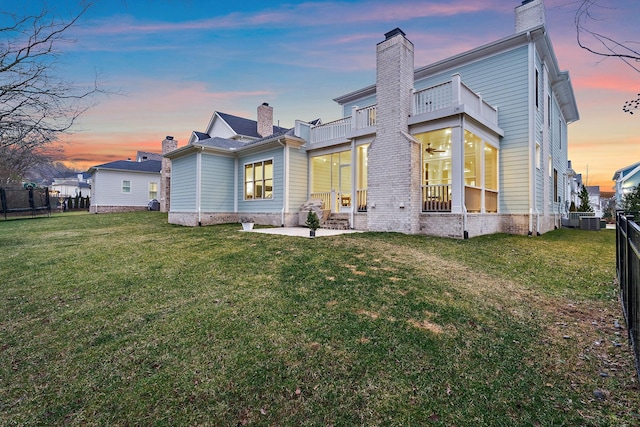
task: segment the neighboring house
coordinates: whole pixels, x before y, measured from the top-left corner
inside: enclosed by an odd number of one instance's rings
[[[150,160],[154,160],[161,161],[163,157],[162,158],[162,154],[149,152],[138,151],[136,157],[136,161],[139,162]]]
[[[128,160],[120,160],[91,167],[88,172],[92,175],[91,200],[90,212],[94,213],[117,212],[122,212],[147,209],[151,199],[158,199],[161,189],[160,183],[161,179],[160,173],[162,161],[156,160],[151,160],[136,162]]]
[[[602,218],[603,214],[601,198],[600,187],[598,186],[586,186],[589,197],[589,204],[596,216]]]
[[[86,172],[84,173],[77,173],[69,174],[65,177],[53,178],[50,190],[53,193],[57,196],[63,198],[80,196],[85,197],[89,196],[91,185],[90,187],[91,176]]]
[[[215,112],[205,132],[194,132],[187,145],[164,155],[171,160],[170,223],[200,225],[235,221],[249,213],[258,224],[297,225],[300,206],[308,199],[323,199],[325,208],[355,229],[459,237],[468,237],[499,232],[536,235],[559,227],[570,195],[566,126],[580,118],[568,73],[559,69],[545,23],[543,0],[528,0],[516,8],[516,34],[427,66],[414,69],[413,45],[399,28],[385,34],[385,39],[377,45],[377,83],[336,98],[344,118],[327,123],[297,121],[294,129],[273,128],[273,110],[266,103],[258,108],[258,120],[244,122],[256,127],[257,136],[233,128],[231,116]]]
[[[566,175],[567,176],[565,193],[566,195],[565,207],[564,205],[565,212],[569,212],[571,209],[572,202],[575,208],[580,205],[580,200],[579,196],[580,188],[582,184],[582,174],[578,174],[572,167],[572,163],[569,159]]]
[[[616,182],[614,187],[615,191],[616,204],[619,209],[622,205],[622,201],[625,195],[631,192],[636,186],[640,184],[640,162],[638,162],[618,170],[614,174],[612,180]]]

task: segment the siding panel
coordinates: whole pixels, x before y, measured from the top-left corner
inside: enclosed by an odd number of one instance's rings
[[[201,160],[201,207],[203,212],[233,212],[234,204],[234,158],[217,156],[203,153]]]
[[[170,208],[171,212],[196,212],[196,153],[173,160],[172,165],[170,193],[171,204]]]

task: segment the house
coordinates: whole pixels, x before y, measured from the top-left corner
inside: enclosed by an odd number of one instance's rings
[[[401,29],[390,30],[376,48],[376,83],[335,98],[342,111],[342,119],[327,123],[298,120],[290,130],[273,127],[273,109],[265,103],[258,107],[255,135],[235,129],[228,115],[215,112],[205,132],[194,132],[187,145],[164,154],[171,162],[169,222],[193,226],[238,221],[239,216],[252,215],[256,223],[276,225],[299,225],[298,210],[309,199],[321,199],[332,217],[346,222],[350,228],[463,238],[492,233],[540,234],[560,226],[569,196],[567,146],[567,126],[580,118],[568,73],[560,70],[545,23],[543,0],[527,0],[515,9],[516,33],[425,67],[414,68],[413,44]]]
[[[158,153],[139,151],[138,151],[136,155],[136,161],[139,162],[150,160],[154,160],[161,161],[162,159],[162,154]]]
[[[603,213],[601,197],[600,188],[599,186],[586,186],[587,192],[589,196],[589,204],[596,216],[601,218],[603,217]]]
[[[135,161],[125,160],[120,160],[91,167],[88,171],[92,176],[90,213],[122,212],[148,209],[150,199],[157,199],[161,191],[160,183],[161,179],[160,173],[162,161],[158,160]]]
[[[74,197],[79,196],[84,197],[89,196],[91,185],[91,176],[85,172],[69,174],[63,177],[58,177],[54,178],[50,187],[50,192],[61,198]]]
[[[621,208],[623,199],[625,195],[633,191],[636,186],[640,184],[640,162],[637,162],[616,171],[611,179],[616,182],[614,186],[615,192],[616,204],[618,208]]]

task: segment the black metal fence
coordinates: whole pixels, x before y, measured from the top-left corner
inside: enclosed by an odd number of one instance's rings
[[[28,215],[35,216],[39,214],[51,214],[51,206],[50,202],[49,191],[47,187],[41,188],[7,187],[0,187],[0,213],[6,220],[8,215]]]
[[[634,216],[619,212],[617,216],[616,237],[616,262],[617,276],[620,287],[621,300],[629,336],[635,357],[636,371],[640,379],[640,350],[638,346],[640,342],[640,259],[640,228],[634,220]]]

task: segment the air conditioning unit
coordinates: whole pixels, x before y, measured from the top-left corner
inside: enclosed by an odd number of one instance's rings
[[[580,217],[580,230],[599,231],[600,229],[600,219],[599,217],[591,216],[587,216],[583,217]]]

